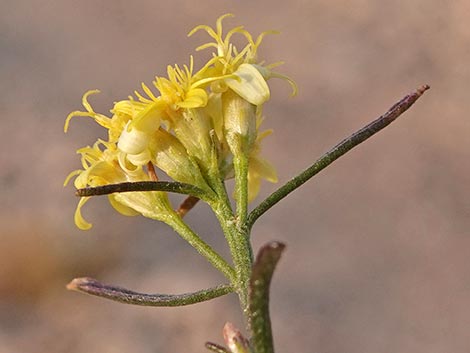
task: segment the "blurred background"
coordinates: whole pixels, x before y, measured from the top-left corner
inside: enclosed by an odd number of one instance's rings
[[[271,308],[277,352],[363,353],[368,352],[468,352],[470,341],[470,143],[470,66],[470,2],[462,0],[447,2],[437,0],[393,1],[362,0],[268,1],[156,0],[48,1],[21,0],[0,2],[0,145],[0,352],[204,352],[204,341],[222,342],[221,329],[227,320],[243,326],[235,295],[200,304],[176,309],[132,307],[64,290],[73,277],[90,276],[102,281],[149,293],[183,293],[222,283],[222,277],[166,226],[140,217],[128,218],[115,213],[104,198],[96,198],[85,207],[84,216],[95,224],[91,231],[81,232],[72,223],[77,200],[72,187],[61,187],[66,174],[80,166],[75,149],[92,143],[105,132],[90,119],[73,119],[69,134],[63,134],[63,122],[69,111],[81,109],[81,96],[89,88],[103,91],[91,99],[96,111],[107,112],[117,100],[124,99],[144,82],[150,83],[155,75],[165,75],[167,64],[184,64],[197,46],[208,41],[202,32],[187,40],[186,35],[196,24],[213,24],[219,15],[232,11],[237,17],[226,21],[226,28],[242,24],[255,35],[269,28],[281,31],[281,35],[266,37],[259,55],[268,62],[286,61],[279,70],[297,81],[300,91],[296,98],[289,98],[290,88],[282,81],[271,80],[272,98],[265,108],[266,125],[276,132],[266,140],[264,154],[277,168],[282,184],[343,138],[378,116],[404,95],[426,82],[433,87],[400,120],[338,161],[261,218],[253,229],[254,248],[274,239],[288,244],[273,281]],[[227,255],[222,235],[207,207],[200,205],[188,215],[188,221],[210,244]],[[275,189],[276,185],[264,185],[256,204]]]

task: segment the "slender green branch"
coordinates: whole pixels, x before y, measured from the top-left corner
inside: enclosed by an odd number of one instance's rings
[[[235,197],[237,209],[237,223],[240,225],[244,225],[246,221],[248,210],[248,177],[247,179],[248,171],[248,157],[245,153],[241,153],[234,157],[235,183]]]
[[[67,289],[76,291],[127,304],[146,306],[168,307],[183,306],[210,300],[227,294],[233,292],[232,285],[221,285],[211,288],[195,292],[175,295],[171,294],[145,294],[136,292],[116,286],[103,284],[94,279],[85,277],[83,278],[77,278],[73,280],[67,285]]]
[[[251,247],[249,243],[249,237],[246,232],[243,235],[237,223],[237,219],[234,214],[223,180],[219,173],[218,167],[219,163],[214,159],[216,162],[213,169],[211,185],[218,196],[218,199],[208,203],[217,217],[230,250],[234,266],[235,273],[235,277],[232,283],[236,291],[239,296],[241,305],[244,311],[246,311],[247,305],[247,296],[246,296],[249,277],[251,273],[251,257],[246,258],[245,254],[251,255]]]
[[[247,221],[247,227],[251,228],[257,219],[282,199],[309,180],[318,173],[350,150],[387,126],[395,120],[415,103],[422,94],[431,87],[424,85],[406,96],[394,105],[383,115],[342,141],[321,157],[311,166],[279,188],[258,205],[249,215]]]
[[[269,289],[272,277],[276,266],[285,247],[284,244],[277,242],[271,242],[261,248],[254,263],[252,275],[250,279],[249,308],[249,326],[252,334],[251,341],[255,353],[274,353],[269,310]]]
[[[234,269],[209,245],[200,238],[175,212],[173,217],[169,218],[166,223],[172,227],[176,232],[204,257],[232,283],[236,283],[236,273]]]
[[[235,268],[236,276],[236,282],[232,282],[239,297],[241,306],[243,311],[247,313],[248,300],[247,295],[247,291],[249,280],[251,274],[252,260],[252,250],[248,233],[238,228],[235,218],[230,208],[229,203],[224,202],[224,200],[208,205],[210,205],[218,219],[228,244]]]
[[[236,245],[236,228],[234,227],[235,223],[235,218],[230,207],[229,207],[228,199],[226,200],[220,200],[216,202],[209,204],[217,218],[222,229],[222,231],[225,237],[230,250],[230,252],[235,264],[237,261],[237,257],[238,253]]]
[[[251,244],[248,230],[245,226],[248,213],[248,154],[242,146],[247,144],[246,138],[239,135],[237,135],[233,162],[235,174],[235,190],[234,194],[236,203],[236,216],[234,217],[230,207],[230,202],[227,197],[222,200],[213,207],[225,234],[233,260],[237,278],[236,290],[239,297],[241,307],[246,316],[248,311],[248,288],[252,265],[253,261]]]
[[[94,196],[126,192],[159,191],[167,191],[185,194],[189,194],[201,199],[212,201],[212,199],[208,198],[207,193],[193,185],[175,182],[161,182],[146,181],[142,182],[129,182],[117,184],[112,184],[96,187],[90,187],[77,190],[76,194],[81,197],[88,196]],[[217,269],[221,272],[232,282],[234,281],[236,276],[234,270],[218,253],[213,250],[211,246],[206,243],[183,221],[179,215],[175,212],[167,217],[165,221],[170,226],[185,240],[203,256]]]
[[[96,187],[88,187],[76,190],[76,195],[81,197],[92,196],[106,195],[114,193],[146,191],[162,191],[190,195],[206,201],[209,200],[212,195],[208,195],[208,193],[201,189],[193,185],[176,182],[154,181],[143,181],[139,182],[126,182],[122,183],[105,185]]]

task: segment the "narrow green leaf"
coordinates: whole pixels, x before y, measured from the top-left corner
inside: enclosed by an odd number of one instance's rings
[[[285,247],[284,244],[277,242],[271,242],[261,248],[254,263],[252,275],[250,280],[249,303],[249,324],[252,334],[252,346],[255,353],[272,353],[274,352],[270,318],[269,311],[269,290],[272,277],[276,266]]]
[[[76,190],[76,195],[81,197],[106,195],[114,193],[148,191],[162,191],[190,195],[206,201],[211,200],[212,195],[208,195],[205,191],[193,185],[177,182],[155,181],[143,181],[139,182],[128,182],[92,187],[88,187]]]
[[[116,286],[103,284],[92,278],[85,277],[83,278],[77,278],[73,280],[67,285],[67,289],[76,291],[127,304],[146,306],[168,307],[183,306],[210,300],[227,294],[233,292],[232,286],[228,285],[221,285],[211,288],[191,293],[179,294],[175,295],[171,294],[145,294],[136,292]]]
[[[246,223],[248,228],[251,228],[257,219],[282,199],[298,188],[343,155],[375,134],[390,124],[394,121],[407,110],[421,97],[424,92],[430,88],[428,85],[424,85],[407,95],[391,107],[388,111],[378,118],[354,133],[339,143],[319,158],[316,162],[275,191],[257,206],[248,216]]]

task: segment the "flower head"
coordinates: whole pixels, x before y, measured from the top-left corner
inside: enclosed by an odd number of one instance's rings
[[[80,149],[77,151],[81,156],[82,165],[83,169],[71,172],[63,185],[67,184],[70,179],[75,176],[74,186],[78,189],[84,188],[90,186],[92,187],[123,182],[142,181],[150,180],[148,175],[139,167],[132,169],[121,169],[118,159],[119,152],[115,144],[99,140],[91,147],[89,146]],[[108,198],[111,204],[118,212],[129,216],[136,215],[140,213],[147,217],[159,220],[164,219],[169,210],[171,210],[166,194],[161,192],[135,192],[137,193],[114,194],[109,195]],[[85,203],[89,200],[89,197],[82,197],[77,207],[75,214],[75,222],[78,228],[85,230],[91,228],[91,224],[84,219],[81,213],[81,209]]]
[[[269,99],[270,95],[269,88],[266,82],[270,77],[278,77],[286,80],[293,87],[293,95],[297,93],[297,88],[294,82],[286,76],[273,72],[271,69],[282,63],[275,63],[267,66],[262,62],[258,61],[258,49],[263,40],[266,35],[278,33],[275,31],[266,31],[260,34],[255,40],[252,35],[241,26],[236,27],[228,31],[224,37],[222,22],[225,18],[234,16],[231,14],[226,14],[219,17],[216,22],[216,26],[215,30],[209,26],[205,25],[201,25],[194,28],[187,36],[191,36],[198,31],[205,30],[214,41],[202,45],[196,48],[197,51],[209,48],[216,48],[216,53],[213,53],[213,58],[209,62],[211,65],[209,72],[214,76],[219,76],[222,81],[217,82],[217,85],[213,85],[213,89],[220,92],[229,88],[234,90],[238,94],[251,103],[255,105],[261,105]],[[245,37],[248,43],[239,51],[231,41],[231,39],[235,34],[239,34]]]
[[[67,117],[64,130],[67,131],[72,117],[83,116],[90,117],[108,131],[108,141],[99,140],[91,147],[85,147],[77,151],[81,156],[83,169],[72,172],[67,179],[75,176],[75,186],[79,188],[104,185],[122,182],[152,180],[152,176],[147,172],[147,165],[152,170],[154,165],[175,181],[194,185],[208,194],[214,194],[213,185],[233,176],[233,160],[242,153],[249,159],[248,178],[249,198],[253,199],[258,192],[261,178],[273,182],[277,180],[274,168],[260,156],[261,142],[268,133],[259,133],[262,107],[270,98],[268,79],[278,76],[291,84],[295,93],[296,87],[292,80],[271,70],[278,64],[266,65],[258,59],[258,49],[264,37],[273,31],[262,32],[256,39],[241,26],[235,27],[223,35],[222,20],[233,15],[227,14],[217,19],[215,29],[204,25],[198,26],[189,32],[189,36],[200,30],[207,32],[213,41],[199,46],[196,50],[213,49],[213,55],[201,69],[195,72],[193,56],[189,61],[189,65],[167,67],[166,76],[157,76],[152,83],[153,88],[143,83],[140,92],[134,90],[134,97],[116,102],[108,114],[96,113],[87,99],[100,91],[94,90],[85,93],[82,100],[85,111],[74,111]],[[141,214],[148,217],[163,220],[171,208],[166,194],[162,192],[133,192],[112,195],[108,198],[115,209],[124,214]],[[86,229],[91,226],[81,216],[81,208],[88,198],[81,198],[74,220],[79,228]],[[240,50],[231,42],[233,35],[241,35],[247,42]]]

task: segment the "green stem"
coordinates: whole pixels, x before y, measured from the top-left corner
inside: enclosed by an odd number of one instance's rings
[[[248,318],[248,293],[249,281],[252,272],[253,256],[252,247],[250,242],[249,229],[245,226],[248,213],[248,153],[244,148],[240,148],[239,153],[234,153],[235,188],[236,212],[236,224],[234,225],[232,219],[231,230],[233,236],[234,244],[231,251],[233,255],[234,263],[238,281],[237,286],[237,291],[240,300],[240,304],[246,318]],[[240,140],[240,147],[248,142],[242,143]]]
[[[232,283],[239,297],[242,310],[246,313],[248,305],[248,285],[251,274],[252,258],[252,250],[248,230],[245,226],[240,227],[238,221],[240,220],[234,215],[223,179],[214,177],[212,185],[218,196],[218,200],[213,202],[208,202],[214,212],[219,222],[227,242],[233,261],[235,269],[236,277]],[[241,191],[239,201],[243,198]]]
[[[247,228],[239,229],[234,216],[228,203],[221,199],[216,203],[211,203],[210,205],[217,217],[227,241],[234,264],[236,275],[236,279],[232,283],[239,297],[241,306],[244,312],[246,312],[248,304],[248,289],[249,279],[251,275],[252,259],[252,251],[249,234],[243,230]]]
[[[237,261],[235,264],[235,268],[237,275],[238,280],[237,293],[239,297],[241,307],[248,321],[248,293],[249,283],[252,272],[252,266],[253,262],[252,255],[252,247],[250,241],[249,233],[241,232],[241,231],[237,233],[237,250],[239,254]]]
[[[230,280],[231,283],[236,283],[236,273],[234,269],[216,252],[195,233],[175,212],[166,222],[185,240],[203,256],[218,270],[224,274],[226,278]]]
[[[251,228],[257,219],[282,199],[309,180],[314,176],[350,150],[364,141],[390,124],[414,104],[423,93],[431,87],[424,85],[411,93],[407,95],[394,105],[383,115],[342,141],[321,157],[311,166],[279,188],[258,205],[249,215],[246,224],[248,228]]]
[[[248,173],[248,157],[246,153],[240,153],[234,157],[235,184],[235,197],[237,208],[237,222],[239,226],[245,224],[248,212],[248,181],[247,177]]]
[[[238,253],[236,245],[235,226],[235,217],[230,202],[225,185],[219,174],[216,174],[211,180],[211,185],[218,196],[217,200],[208,203],[216,216],[222,229],[224,235],[226,239],[234,263],[237,263],[237,259]],[[236,285],[237,281],[232,283]]]

